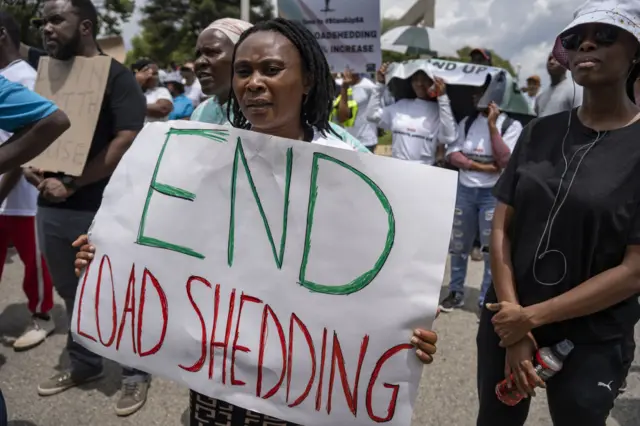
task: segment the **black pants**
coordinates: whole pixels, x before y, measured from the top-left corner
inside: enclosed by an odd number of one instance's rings
[[[216,426],[220,425],[233,426],[300,426],[295,424],[274,418],[220,401],[198,393],[194,391],[190,391],[190,411],[189,426]]]
[[[632,331],[625,340],[623,350],[623,360],[625,371],[625,378],[628,374],[634,359],[635,355],[636,345],[634,335]]]
[[[627,373],[623,355],[624,341],[590,345],[577,345],[559,373],[547,382],[547,392],[549,409],[554,426],[605,426],[619,389]],[[477,338],[478,357],[477,380],[480,408],[476,426],[523,426],[528,415],[530,400],[525,398],[517,406],[511,407],[500,402],[495,395],[495,385],[504,379],[505,350],[499,347],[499,338],[495,333],[491,324],[492,312],[483,308]],[[539,342],[540,346],[547,346],[556,342]],[[558,336],[557,341],[563,340],[563,336]]]

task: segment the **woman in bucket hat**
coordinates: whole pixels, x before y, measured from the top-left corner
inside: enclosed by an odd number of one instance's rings
[[[526,422],[531,398],[526,398],[514,406],[507,406],[496,398],[495,385],[508,376],[522,395],[533,396],[535,386],[546,387],[553,426],[604,426],[627,373],[629,339],[640,316],[640,181],[637,177],[640,170],[640,108],[633,103],[633,84],[637,78],[640,47],[640,2],[629,0],[590,0],[578,9],[571,24],[558,36],[554,51],[555,58],[572,72],[573,80],[585,90],[582,107],[534,120],[525,128],[506,169],[495,188],[495,194],[499,201],[494,217],[491,254],[494,284],[487,294],[487,309],[483,311],[478,333],[478,388],[480,404],[477,426],[520,426]],[[560,372],[545,384],[539,378],[531,363],[536,348],[552,346],[564,339],[570,340],[576,345]]]

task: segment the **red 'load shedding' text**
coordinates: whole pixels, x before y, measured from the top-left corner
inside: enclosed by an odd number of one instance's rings
[[[285,387],[286,399],[289,407],[295,407],[309,398],[315,398],[315,409],[320,412],[323,402],[323,380],[326,369],[330,373],[325,406],[327,414],[331,413],[335,379],[339,376],[347,405],[354,416],[358,414],[358,393],[362,366],[368,349],[369,335],[363,337],[359,353],[355,374],[348,374],[341,346],[336,331],[331,337],[325,327],[322,334],[320,356],[316,350],[316,343],[304,322],[294,313],[289,317],[288,343],[282,321],[268,304],[257,298],[244,293],[238,294],[234,288],[230,293],[227,318],[219,318],[221,284],[213,285],[203,277],[192,276],[186,281],[185,292],[201,326],[201,353],[199,358],[189,365],[178,365],[182,370],[197,374],[204,368],[208,369],[208,379],[213,379],[214,363],[222,360],[222,384],[233,386],[246,386],[245,382],[236,377],[235,362],[237,351],[248,353],[252,350],[238,343],[241,337],[239,331],[244,305],[248,303],[264,305],[261,324],[255,396],[268,400]],[[88,307],[85,293],[89,272],[87,268],[82,285],[77,316],[77,334],[109,348],[115,344],[115,349],[119,352],[128,319],[133,353],[141,357],[153,356],[161,350],[165,340],[169,316],[169,303],[159,281],[148,269],[144,269],[140,286],[138,303],[136,303],[136,266],[132,265],[127,288],[124,307],[119,311],[116,301],[111,261],[105,254],[100,261],[93,304],[97,337],[82,330],[82,310]],[[388,360],[413,346],[407,344],[400,344],[389,349],[378,359],[367,383],[365,403],[367,414],[373,422],[386,423],[394,417],[399,389],[399,385],[386,383],[381,384],[392,392],[384,414],[374,413],[373,400],[373,391],[378,381],[378,377]],[[295,328],[303,334],[311,361],[311,373],[305,389],[301,395],[290,395],[294,351],[301,354],[294,342]],[[263,387],[262,377],[268,330],[273,328],[277,331],[282,358],[282,370],[278,382],[268,390]],[[150,344],[143,341],[143,316],[147,291],[154,291],[160,300],[161,322],[161,333],[158,341],[149,349],[143,349]],[[214,293],[213,327],[208,337],[205,320],[200,308],[192,295],[195,286],[204,286]],[[111,323],[108,327],[100,322],[99,316],[101,291],[110,291],[102,286],[104,277],[111,285]],[[214,356],[214,348],[223,348],[223,359],[217,360]],[[108,336],[103,335],[104,328],[112,330]],[[349,383],[348,377],[354,377],[353,383]]]

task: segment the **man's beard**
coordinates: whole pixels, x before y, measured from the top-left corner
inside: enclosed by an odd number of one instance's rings
[[[80,30],[78,30],[70,41],[63,45],[58,45],[58,50],[53,57],[59,60],[68,60],[77,55],[81,42]]]

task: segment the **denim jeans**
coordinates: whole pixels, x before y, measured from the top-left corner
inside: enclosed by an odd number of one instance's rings
[[[60,296],[64,300],[69,323],[73,314],[74,303],[79,280],[75,275],[73,264],[77,250],[70,245],[79,235],[87,233],[96,212],[70,210],[55,208],[39,207],[36,218],[39,242],[41,248],[44,254],[54,286]],[[70,358],[71,368],[75,373],[86,374],[100,373],[103,367],[102,362],[102,357],[93,353],[73,340],[70,332],[68,332],[66,348]],[[123,382],[137,382],[149,379],[149,375],[144,372],[129,368],[123,366]]]
[[[496,201],[491,192],[493,188],[470,188],[459,183],[458,187],[452,234],[450,246],[451,262],[451,279],[449,287],[450,291],[464,293],[464,285],[467,273],[468,257],[472,250],[475,238],[479,233],[484,262],[484,274],[478,304],[483,305],[485,295],[492,282],[489,253],[489,247],[493,215],[496,205]]]

